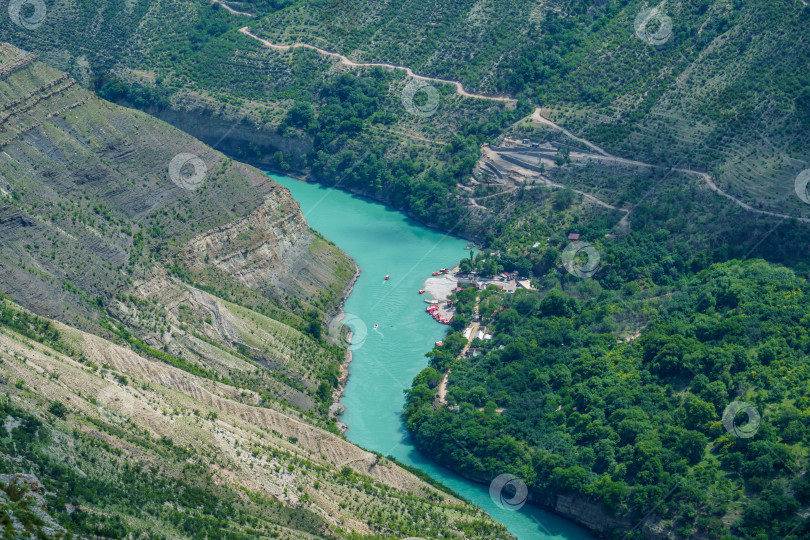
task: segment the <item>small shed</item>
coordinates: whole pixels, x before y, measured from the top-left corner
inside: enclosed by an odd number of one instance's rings
[[[568,241],[569,240],[576,243],[577,242],[579,241],[581,235],[578,233],[569,233],[568,237]]]

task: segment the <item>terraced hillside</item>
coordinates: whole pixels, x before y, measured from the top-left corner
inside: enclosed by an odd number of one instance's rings
[[[334,246],[310,232],[298,206],[287,191],[256,170],[234,162],[179,131],[144,114],[117,107],[97,99],[68,76],[33,60],[33,56],[4,44],[0,84],[2,205],[0,290],[36,312],[121,341],[208,377],[237,382],[306,411],[328,407],[316,394],[321,382],[335,383],[343,352],[322,341],[320,328],[334,312],[355,266]],[[185,169],[169,171],[175,156],[200,156]],[[195,180],[193,165],[206,173],[194,189],[185,189],[183,182]]]
[[[395,538],[421,534],[434,538],[504,538],[510,535],[479,511],[451,495],[430,486],[383,457],[362,450],[339,437],[276,410],[255,406],[260,396],[229,384],[211,381],[141,355],[96,336],[35,316],[5,299],[0,300],[0,419],[0,484],[5,488],[16,474],[31,487],[6,490],[11,498],[0,499],[10,510],[2,522],[4,535],[23,530],[42,534],[62,528],[85,537],[135,537],[319,538],[362,537]]]
[[[290,193],[254,168],[237,163],[154,117],[100,100],[65,74],[39,63],[34,56],[4,43],[0,47],[0,167],[2,195],[0,215],[0,347],[0,423],[0,500],[11,516],[1,522],[6,532],[59,533],[62,529],[85,536],[167,535],[176,536],[316,538],[350,536],[401,537],[429,531],[433,537],[504,537],[505,531],[480,511],[425,482],[386,459],[355,447],[342,438],[328,412],[345,352],[322,328],[334,313],[356,268],[333,244],[312,233]]]
[[[326,182],[339,182],[346,187],[394,204],[422,220],[482,238],[486,227],[477,227],[476,208],[456,196],[455,181],[465,181],[473,167],[459,152],[476,157],[476,147],[503,132],[507,124],[539,105],[547,116],[620,156],[655,164],[707,170],[721,189],[750,206],[779,214],[807,215],[808,208],[795,194],[792,181],[808,166],[807,75],[798,67],[808,63],[804,32],[809,10],[800,0],[662,3],[649,27],[637,31],[637,16],[648,6],[639,0],[602,4],[563,2],[539,4],[531,0],[438,2],[376,1],[239,2],[227,9],[177,0],[164,4],[144,1],[120,14],[129,24],[111,24],[112,16],[101,4],[73,10],[54,5],[38,29],[24,29],[5,19],[1,24],[15,42],[29,47],[88,84],[95,81],[105,97],[145,109],[237,157],[280,170],[306,171]],[[372,76],[310,50],[278,51],[236,32],[244,25],[257,36],[279,45],[304,43],[346,55],[354,61],[398,64],[424,75],[460,81],[470,91],[512,95],[519,100],[517,114],[498,113],[498,104],[450,97],[453,87],[437,84],[441,106],[430,116],[411,115],[402,107],[401,94],[408,80],[399,73]],[[330,110],[330,99],[351,96],[348,106]],[[363,82],[350,87],[338,76],[348,72]],[[465,138],[448,151],[443,149],[457,134]],[[300,115],[296,105],[312,104],[313,111]],[[338,120],[331,126],[321,111]],[[90,28],[80,38],[73,29]]]
[[[122,15],[128,23],[107,24],[111,16],[102,3],[90,2],[79,10],[53,6],[39,28],[26,31],[5,18],[0,24],[13,42],[39,54],[47,63],[65,69],[111,101],[145,110],[240,160],[292,174],[309,174],[327,183],[334,183],[396,205],[423,221],[448,227],[466,216],[463,203],[454,196],[454,185],[468,174],[478,156],[480,145],[529,112],[529,108],[510,108],[515,104],[457,97],[453,85],[434,84],[437,103],[427,103],[425,92],[415,91],[410,113],[402,97],[412,81],[401,71],[350,68],[311,51],[276,51],[237,31],[272,8],[254,3],[235,4],[235,9],[253,12],[257,17],[239,16],[216,6],[178,0],[162,3],[147,0]],[[473,228],[475,219],[458,228],[458,232]],[[80,36],[73,29],[88,27],[92,28]]]
[[[404,64],[421,74],[459,80],[471,91],[505,92],[516,97],[525,96],[571,130],[623,156],[659,164],[699,167],[716,174],[720,186],[757,208],[806,215],[808,208],[793,194],[793,178],[810,164],[808,120],[810,81],[804,67],[810,60],[805,29],[810,18],[808,5],[798,0],[737,2],[666,2],[657,6],[634,0],[608,3],[462,0],[458,2],[417,2],[409,0],[364,1],[347,3],[324,0],[297,4],[260,20],[248,22],[252,31],[274,43],[288,44],[302,41],[349,56],[354,61]],[[649,28],[639,26],[637,18],[644,8],[658,8]]]

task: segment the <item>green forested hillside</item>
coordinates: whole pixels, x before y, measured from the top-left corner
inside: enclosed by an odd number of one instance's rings
[[[237,391],[243,400],[336,429],[326,418],[343,351],[326,343],[320,325],[338,301],[352,268],[333,246],[296,223],[312,254],[306,261],[318,283],[297,282],[295,267],[278,274],[250,258],[248,281],[233,280],[232,253],[252,254],[273,235],[258,224],[285,224],[296,211],[262,176],[140,114],[123,113],[85,91],[169,121],[238,159],[376,197],[444,230],[478,240],[485,251],[464,267],[484,272],[517,271],[542,290],[509,296],[489,290],[478,298],[494,340],[472,343],[479,355],[456,360],[475,302],[472,292],[458,294],[460,318],[408,395],[407,423],[420,447],[451,467],[484,481],[504,472],[521,475],[538,503],[555,508],[561,495],[595,503],[625,532],[646,515],[651,526],[687,537],[800,537],[808,535],[807,430],[807,224],[810,208],[795,191],[796,174],[810,167],[810,7],[802,0],[599,1],[473,0],[263,0],[208,3],[187,0],[116,2],[89,0],[74,5],[47,3],[47,17],[34,29],[0,16],[2,38],[36,52],[46,63],[69,71],[85,90],[44,66],[0,76],[0,156],[2,289],[27,306],[101,334],[149,359]],[[238,31],[243,27],[274,45],[309,44],[361,61],[410,67],[419,74],[461,82],[469,91],[512,96],[514,103],[459,96],[452,85],[432,81],[439,107],[422,116],[408,111],[402,97],[411,79],[400,70],[352,66],[309,49],[279,50]],[[168,183],[162,163],[190,145],[202,155],[214,177],[192,199]],[[496,146],[526,137],[548,143],[552,156],[536,168],[495,174]],[[595,279],[582,281],[558,268],[570,232],[580,233],[602,256]],[[749,401],[763,418],[752,438],[737,437],[719,420],[733,401]],[[649,7],[661,14],[645,34],[659,33],[655,45],[639,30],[637,17]],[[450,408],[434,403],[437,385],[448,374]],[[596,151],[583,154],[580,136],[627,160]],[[541,113],[573,133],[542,125]],[[420,107],[431,97],[423,91],[413,97]],[[265,195],[279,203],[260,206]],[[481,524],[482,535],[499,533]]]
[[[480,144],[497,135],[527,112],[527,108],[507,109],[504,104],[458,97],[449,85],[437,85],[441,103],[434,115],[424,119],[406,112],[401,95],[407,81],[403,73],[379,69],[333,70],[334,62],[312,51],[281,52],[269,50],[261,44],[241,34],[231,34],[204,47],[183,66],[183,80],[193,80],[202,92],[227,93],[251,109],[250,124],[263,129],[273,129],[285,138],[306,140],[312,147],[304,156],[276,151],[269,163],[282,172],[305,170],[324,183],[360,192],[387,201],[424,222],[465,230],[455,225],[467,216],[462,203],[455,195],[456,185],[468,176],[480,156]],[[243,151],[245,159],[267,161],[257,146],[248,144]],[[114,100],[127,92],[108,83],[100,89],[102,95]],[[187,93],[189,85],[184,85],[177,95]]]
[[[306,41],[361,61],[379,61],[406,65],[423,74],[459,80],[473,90],[507,93],[543,107],[573,132],[600,143],[620,155],[657,163],[696,166],[719,175],[720,185],[752,205],[806,214],[807,208],[792,194],[792,179],[810,163],[808,151],[810,77],[802,67],[810,62],[805,29],[810,19],[810,8],[797,0],[667,2],[656,6],[671,22],[671,31],[660,46],[651,45],[636,36],[636,18],[642,9],[656,7],[640,0],[595,3],[572,1],[538,4],[532,0],[433,2],[402,0],[356,2],[341,18],[322,16],[336,1],[301,2],[250,25],[278,44]]]
[[[454,360],[465,340],[455,333],[431,354],[431,366],[416,377],[404,417],[419,446],[439,461],[472,477],[489,479],[504,473],[517,474],[529,487],[535,501],[554,507],[558,493],[598,502],[607,513],[634,524],[649,514],[683,537],[801,538],[810,533],[807,506],[810,501],[810,482],[806,478],[810,409],[810,334],[808,330],[808,283],[789,270],[755,260],[717,264],[670,287],[642,287],[631,281],[620,291],[608,292],[591,282],[542,293],[525,292],[512,297],[484,292],[480,310],[494,338],[491,342],[474,341],[480,355]],[[740,413],[733,423],[722,416],[731,402],[748,402],[762,420]],[[446,407],[434,408],[434,393],[444,371],[451,369]],[[458,293],[460,310],[468,316],[473,313],[475,290]],[[613,331],[642,322],[642,331],[618,342]]]
[[[348,55],[354,60],[384,62],[410,67],[422,74],[461,81],[471,90],[504,93],[522,100],[522,115],[535,105],[573,131],[619,154],[649,162],[710,170],[721,188],[752,206],[786,214],[807,214],[808,207],[793,194],[793,178],[809,165],[807,125],[810,83],[805,69],[809,54],[804,33],[810,9],[798,0],[671,2],[656,7],[673,25],[658,45],[651,45],[636,35],[636,18],[648,5],[642,1],[537,3],[531,0],[435,2],[400,0],[347,2],[328,0],[290,2],[236,2],[232,7],[254,16],[237,15],[217,5],[176,0],[164,5],[145,0],[118,9],[112,4],[84,4],[80,10],[48,5],[48,16],[37,29],[26,30],[5,19],[0,24],[9,39],[98,88],[110,82],[104,95],[176,120],[174,112],[191,113],[258,127],[262,136],[251,140],[237,130],[229,135],[235,142],[228,148],[239,157],[273,165],[278,170],[310,168],[324,181],[342,166],[314,167],[319,149],[308,149],[318,133],[287,129],[286,114],[297,102],[311,103],[317,113],[330,102],[329,88],[344,70],[356,77],[357,69],[333,68],[335,62],[310,51],[274,52],[235,32],[242,25],[278,44],[305,42]],[[406,149],[417,166],[412,172],[405,162],[386,171],[395,179],[402,168],[421,181],[403,197],[402,184],[383,175],[352,188],[395,204],[426,221],[430,213],[420,207],[447,191],[445,206],[460,205],[450,175],[464,177],[473,169],[470,161],[445,155],[430,140],[444,146],[457,134],[469,139],[469,149],[497,136],[514,117],[493,115],[492,106],[479,111],[476,100],[445,100],[435,117],[415,119],[398,103],[402,84],[388,84],[385,103],[378,103],[369,115],[356,110],[356,123],[344,126],[339,139],[322,151],[338,154],[372,146],[375,159],[364,163],[374,169],[382,156],[387,161],[407,161]],[[441,219],[447,222],[471,210],[458,208]],[[481,235],[466,225],[459,229]]]

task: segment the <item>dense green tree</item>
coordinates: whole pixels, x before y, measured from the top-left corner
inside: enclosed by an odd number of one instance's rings
[[[810,284],[786,269],[756,260],[715,264],[695,275],[680,277],[677,288],[620,287],[600,290],[577,285],[559,286],[540,292],[522,292],[510,295],[489,291],[480,292],[482,315],[495,311],[492,341],[476,343],[484,349],[478,357],[457,359],[451,355],[431,353],[431,379],[452,368],[448,397],[460,410],[434,409],[433,394],[420,374],[409,393],[405,421],[417,444],[443,463],[468,475],[495,477],[503,471],[525,471],[524,480],[531,491],[546,496],[564,492],[600,503],[607,512],[638,520],[654,507],[660,516],[674,519],[681,531],[711,530],[717,537],[743,530],[786,536],[801,521],[784,492],[807,498],[810,491],[802,480],[806,466],[800,459],[808,442],[807,417],[810,412],[810,323]],[[754,403],[761,417],[750,438],[745,431],[740,436],[721,422],[724,410],[734,400]],[[608,313],[616,321],[645,320],[639,338],[625,341],[603,330]],[[456,304],[462,316],[472,312],[475,290],[459,293]],[[723,517],[735,504],[747,509],[738,522]],[[458,452],[455,440],[463,441],[466,452]]]

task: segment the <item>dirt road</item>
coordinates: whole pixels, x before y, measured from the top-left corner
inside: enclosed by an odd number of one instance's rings
[[[490,100],[516,104],[517,100],[508,97],[483,94],[477,94],[466,91],[461,82],[418,75],[411,68],[385,63],[358,63],[341,54],[329,51],[304,43],[297,43],[290,45],[281,45],[272,43],[251,33],[247,26],[238,30],[243,34],[250,37],[275,50],[287,51],[296,48],[306,48],[317,51],[321,54],[338,59],[341,64],[350,67],[380,67],[386,69],[397,69],[405,71],[412,78],[428,82],[434,82],[453,85],[459,95],[470,98]],[[617,162],[641,166],[654,167],[658,166],[612,155],[592,142],[577,136],[543,116],[540,108],[536,108],[530,116],[530,119],[560,132],[571,139],[585,145],[599,155],[593,157],[612,160]],[[676,168],[671,171],[700,177],[705,181],[710,190],[726,198],[747,211],[784,219],[793,218],[806,223],[810,223],[810,218],[802,218],[779,213],[756,209],[720,189],[714,182],[709,174],[704,172],[680,168]],[[592,201],[609,208],[616,208],[588,194],[578,191],[582,195]],[[626,225],[632,209],[622,218],[620,224]]]
[[[243,34],[257,40],[266,46],[275,50],[286,51],[296,48],[306,48],[317,51],[321,54],[338,59],[341,64],[350,67],[380,67],[385,69],[398,70],[403,70],[411,77],[417,80],[453,85],[459,95],[470,98],[481,99],[516,104],[518,100],[508,97],[491,95],[487,94],[477,94],[466,91],[461,83],[457,81],[428,77],[416,74],[412,69],[407,67],[385,63],[358,63],[341,54],[329,51],[304,43],[297,43],[289,45],[281,45],[272,43],[251,33],[247,26],[238,30]]]
[[[710,174],[701,171],[679,168],[675,168],[670,171],[699,177],[705,182],[710,190],[731,201],[745,210],[756,213],[785,219],[792,218],[805,223],[810,223],[810,218],[802,218],[769,211],[756,209],[722,190],[714,182]],[[602,156],[594,156],[595,159],[605,159],[626,164],[649,167],[658,167],[658,166],[615,156],[605,151],[596,145],[584,139],[577,137],[557,124],[541,115],[541,109],[537,108],[529,118],[559,131],[570,138],[587,146]],[[619,225],[626,225],[631,210],[622,219]]]
[[[250,13],[244,12],[239,11],[232,8],[222,0],[212,0],[212,4],[217,4],[229,12],[233,14],[250,17],[253,17],[254,15]]]

